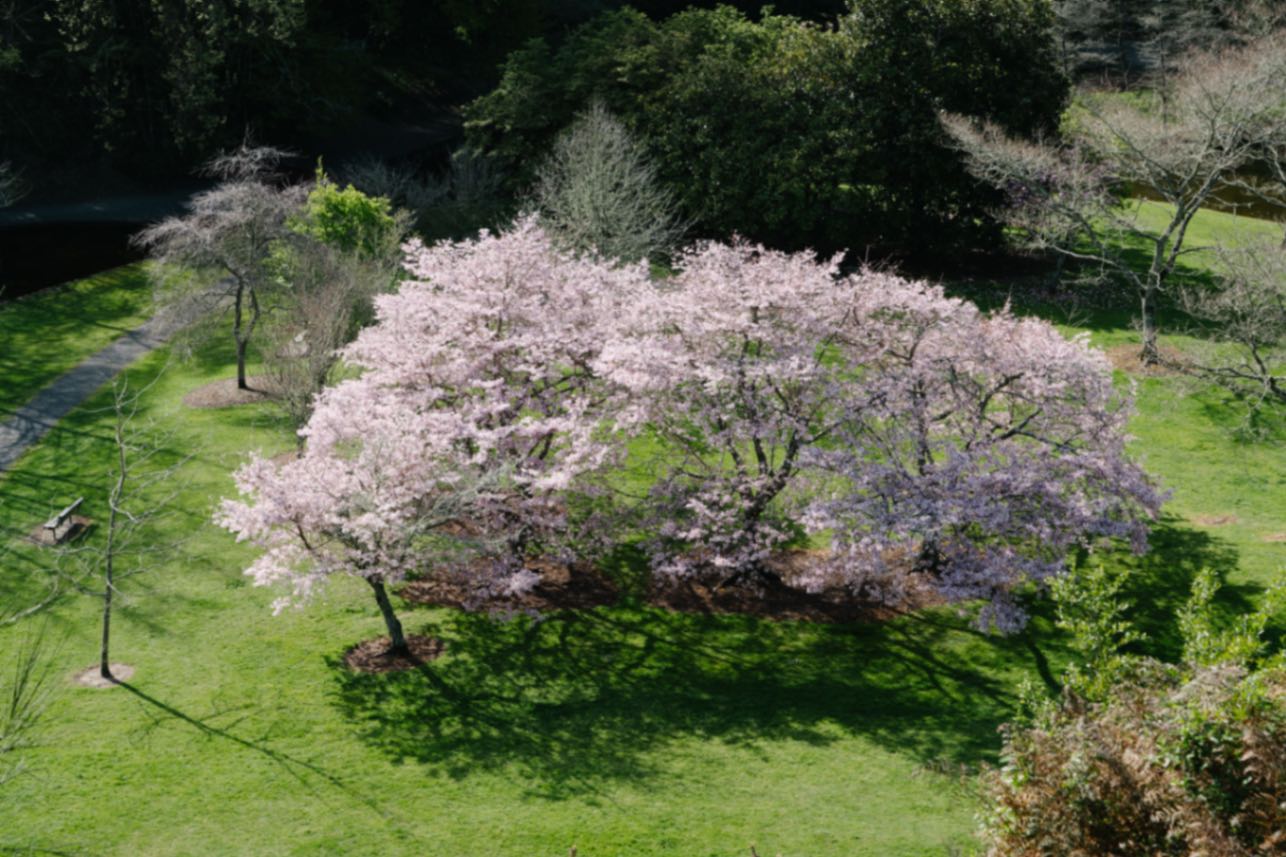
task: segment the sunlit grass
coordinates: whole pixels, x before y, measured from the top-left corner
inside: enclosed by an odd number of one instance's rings
[[[65,683],[27,760],[31,772],[0,792],[0,845],[111,855],[557,855],[577,845],[579,855],[745,855],[751,842],[763,855],[939,855],[970,844],[977,804],[967,773],[996,760],[999,724],[1013,715],[1021,682],[1043,686],[1058,676],[1066,652],[1043,603],[1026,634],[1006,639],[979,634],[951,610],[932,611],[887,623],[831,626],[673,614],[633,604],[505,624],[456,612],[399,605],[409,630],[442,636],[449,653],[423,671],[381,676],[353,676],[336,663],[347,646],[383,632],[368,590],[340,581],[309,607],[271,616],[273,592],[249,586],[241,572],[254,553],[209,522],[218,499],[234,491],[229,473],[250,449],[270,454],[291,448],[294,438],[269,406],[193,412],[180,403],[185,392],[231,372],[226,345],[218,340],[185,363],[155,353],[129,373],[136,387],[159,373],[139,421],[168,444],[157,465],[193,454],[170,484],[180,492],[172,514],[153,525],[150,542],[176,546],[164,564],[123,581],[114,657],[137,668],[131,689],[91,690]],[[1091,559],[1134,569],[1131,590],[1155,652],[1174,654],[1173,613],[1198,569],[1210,565],[1226,577],[1225,604],[1249,605],[1286,559],[1286,544],[1267,540],[1286,526],[1286,459],[1278,445],[1241,443],[1227,428],[1236,415],[1216,393],[1193,395],[1179,378],[1149,378],[1140,382],[1132,450],[1174,494],[1145,558],[1108,553]],[[85,513],[101,521],[111,450],[104,394],[69,418],[0,482],[0,527],[13,550],[0,560],[0,599],[15,606],[42,592],[53,557],[17,538],[70,498],[86,495]],[[67,676],[95,660],[98,601],[73,593],[44,615],[61,646],[57,670]],[[1124,313],[1084,326],[1099,344],[1137,342]],[[25,628],[0,628],[0,653],[9,652]],[[627,488],[645,487],[641,470]]]
[[[0,415],[25,403],[32,395],[59,375],[145,321],[151,310],[152,290],[143,266],[135,263],[10,301],[0,301]]]

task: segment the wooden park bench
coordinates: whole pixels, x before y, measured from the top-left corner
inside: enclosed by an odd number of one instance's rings
[[[41,541],[50,544],[60,544],[68,540],[85,526],[83,520],[73,515],[85,499],[81,496],[44,524]]]

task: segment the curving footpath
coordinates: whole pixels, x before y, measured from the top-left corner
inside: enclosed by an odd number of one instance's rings
[[[199,313],[215,311],[224,297],[227,282],[225,278],[209,289],[189,296],[178,303],[160,311],[145,323],[125,334],[56,379],[0,423],[0,474],[4,473],[29,449],[43,438],[60,420],[95,394],[101,387],[142,356],[163,345]]]
[[[0,472],[4,472],[63,418],[129,365],[148,352],[165,343],[174,331],[162,318],[156,317],[122,336],[52,382],[0,424]]]

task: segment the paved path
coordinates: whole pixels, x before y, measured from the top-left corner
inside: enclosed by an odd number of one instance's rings
[[[153,319],[125,335],[56,379],[0,424],[0,473],[9,468],[20,456],[41,439],[60,420],[90,397],[100,388],[137,359],[165,342],[171,332],[161,319]]]
[[[0,474],[8,469],[20,456],[41,439],[64,417],[87,400],[105,384],[143,355],[164,344],[189,321],[199,314],[214,311],[226,292],[228,281],[222,280],[208,290],[192,295],[160,312],[139,327],[125,334],[56,379],[40,391],[29,401],[0,422]]]

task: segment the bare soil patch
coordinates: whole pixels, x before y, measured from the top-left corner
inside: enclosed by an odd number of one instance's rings
[[[120,663],[110,663],[109,668],[115,680],[104,678],[101,674],[99,665],[95,664],[75,674],[73,680],[77,685],[98,689],[107,689],[129,680],[135,674],[135,668],[129,665]]]
[[[1262,537],[1262,540],[1269,543],[1286,543],[1286,532],[1267,534]]]
[[[1197,515],[1192,518],[1193,522],[1201,526],[1210,527],[1224,526],[1237,523],[1239,519],[1235,515],[1227,514],[1222,515]]]
[[[411,635],[406,638],[411,655],[389,653],[390,639],[386,636],[364,641],[349,649],[344,656],[344,662],[352,670],[365,673],[382,673],[412,669],[439,657],[445,649],[445,643],[435,638],[418,635]]]
[[[790,585],[826,556],[822,551],[792,550],[782,553],[769,562],[769,570],[781,577],[781,582],[767,581],[756,584],[738,582],[720,586],[694,580],[681,581],[654,579],[643,596],[646,604],[676,612],[700,614],[737,614],[771,620],[837,623],[887,620],[902,612],[937,603],[926,587],[910,586],[913,596],[898,604],[855,598],[850,592],[836,588],[815,593]],[[510,599],[485,601],[485,609],[544,612],[614,605],[622,594],[616,585],[591,564],[535,560],[528,565],[529,570],[539,573],[542,580],[530,591]],[[467,573],[447,573],[437,577],[410,582],[398,594],[412,603],[477,610],[481,599],[471,598]]]
[[[488,600],[488,606],[519,611],[547,612],[564,609],[583,609],[614,604],[619,598],[619,592],[615,585],[590,564],[582,563],[569,564],[537,559],[527,565],[527,569],[540,575],[540,581],[532,590],[507,599]],[[409,583],[399,592],[403,598],[414,603],[471,610],[477,600],[467,583],[469,576],[467,568],[460,572],[444,574]]]
[[[1185,362],[1185,354],[1171,346],[1159,345],[1161,362],[1153,365],[1144,365],[1140,360],[1141,345],[1132,343],[1113,346],[1104,350],[1113,368],[1129,374],[1148,377],[1166,377],[1180,374],[1177,368]]]
[[[238,388],[235,378],[221,379],[202,386],[187,393],[182,400],[185,406],[198,409],[209,409],[239,406],[271,400],[276,394],[275,384],[269,377],[256,376],[246,379],[250,389],[245,390]]]

